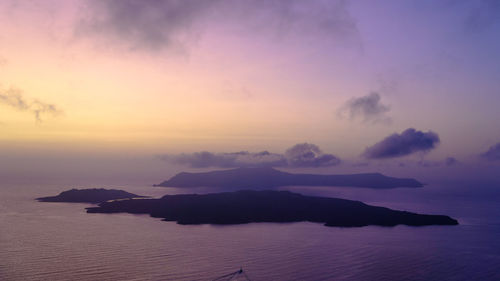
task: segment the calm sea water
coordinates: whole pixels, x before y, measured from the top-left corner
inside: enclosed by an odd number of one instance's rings
[[[294,191],[309,194],[362,200],[368,203],[419,212],[445,214],[458,218],[460,226],[332,228],[313,223],[287,223],[281,224],[259,223],[230,226],[183,226],[142,215],[116,214],[87,214],[84,209],[87,204],[41,203],[32,200],[36,197],[54,195],[73,186],[63,185],[30,185],[5,184],[0,187],[0,280],[210,280],[243,267],[252,280],[500,280],[500,208],[497,193],[489,191],[476,196],[449,187],[427,186],[422,189],[375,190],[346,188],[321,188],[289,187]],[[185,192],[179,189],[142,186],[110,186],[106,188],[120,188],[137,194],[157,196]],[[197,189],[190,192],[210,192],[211,190]],[[81,185],[77,187],[103,187],[92,185]]]

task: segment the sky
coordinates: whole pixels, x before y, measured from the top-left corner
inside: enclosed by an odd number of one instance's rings
[[[500,169],[500,128],[498,107],[500,100],[500,2],[495,0],[385,1],[215,0],[123,0],[30,0],[22,1],[0,0],[0,157],[0,177],[54,177],[61,172],[72,175],[95,173],[119,175],[125,171],[137,171],[129,177],[159,177],[170,164],[180,169],[223,168],[242,166],[270,166],[287,169],[307,169],[322,172],[357,172],[386,170],[394,174],[427,174],[435,170],[440,175],[452,175],[465,169],[477,178],[487,174],[493,178]]]

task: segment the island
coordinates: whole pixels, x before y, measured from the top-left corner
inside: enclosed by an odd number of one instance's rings
[[[234,169],[195,173],[182,172],[163,182],[154,186],[169,187],[214,187],[225,188],[233,190],[244,189],[266,189],[284,186],[330,186],[363,187],[368,188],[383,189],[403,187],[422,187],[423,184],[414,179],[408,178],[399,178],[389,177],[379,173],[350,174],[344,175],[297,174],[289,173],[277,170],[273,168],[238,168]]]
[[[54,196],[37,198],[35,199],[41,202],[59,202],[82,203],[99,203],[104,202],[110,200],[122,199],[139,198],[146,198],[146,196],[142,196],[127,192],[122,190],[112,189],[95,188],[93,189],[73,189],[59,193],[61,194]]]
[[[307,196],[287,191],[264,190],[264,191],[245,190],[241,191],[206,194],[201,195],[197,194],[167,195],[157,199],[129,199],[104,202],[95,207],[86,208],[88,213],[120,213],[145,214],[168,221],[174,221],[180,224],[215,224],[219,225],[232,224],[241,224],[259,222],[272,222],[276,223],[305,221],[321,223],[327,226],[352,227],[358,227],[371,225],[386,226],[405,225],[414,226],[437,225],[458,225],[457,220],[444,215],[428,215],[394,210],[383,207],[371,206],[358,201],[333,198]]]

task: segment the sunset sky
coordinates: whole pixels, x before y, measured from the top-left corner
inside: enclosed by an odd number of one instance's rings
[[[340,167],[365,166],[365,170],[377,170],[377,165],[403,166],[409,162],[430,168],[460,165],[476,165],[497,169],[500,157],[500,122],[499,114],[500,94],[500,1],[491,0],[463,1],[305,1],[195,0],[175,1],[43,0],[20,1],[0,0],[0,154],[12,164],[1,163],[2,174],[32,172],[47,163],[56,161],[60,168],[69,159],[124,156],[160,159],[193,167],[192,161],[195,152],[205,151],[218,157],[226,157],[227,153],[249,151],[255,161],[253,153],[264,151],[285,157],[289,167],[293,151],[287,150],[297,144],[307,143],[306,152],[313,151],[317,160],[323,155],[333,155],[339,162],[317,162],[303,167]],[[38,168],[27,168],[23,159],[38,163]],[[233,163],[221,165],[212,162],[202,167],[230,167]],[[394,143],[409,146],[393,148]]]

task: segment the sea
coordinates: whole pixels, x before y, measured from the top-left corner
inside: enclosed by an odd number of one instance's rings
[[[351,228],[327,227],[318,223],[255,223],[239,225],[180,225],[143,215],[119,214],[87,214],[84,209],[92,205],[77,203],[39,203],[34,198],[54,195],[71,188],[94,188],[98,187],[122,189],[136,194],[157,197],[167,194],[216,192],[221,190],[204,188],[190,189],[155,187],[146,184],[120,185],[89,183],[80,184],[2,183],[0,187],[0,280],[211,280],[242,268],[250,280],[500,280],[500,187],[469,183],[430,185],[420,188],[404,188],[385,190],[345,187],[290,187],[280,188],[304,194],[360,200],[368,204],[421,213],[448,215],[460,221],[458,226],[432,226],[416,227],[404,226],[386,227],[372,226]]]

